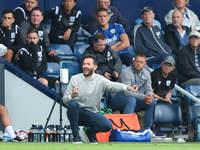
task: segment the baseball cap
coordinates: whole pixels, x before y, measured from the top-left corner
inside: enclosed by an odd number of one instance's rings
[[[190,31],[189,37],[194,36],[198,36],[196,37],[200,38],[200,33],[197,31],[192,31],[191,33]]]
[[[144,11],[152,11],[153,13],[153,7],[151,6],[144,6],[141,12],[142,15]]]
[[[4,56],[7,52],[7,47],[2,44],[0,44],[0,56]]]
[[[175,61],[173,57],[171,56],[167,56],[164,60],[163,62],[167,62],[173,65],[175,65]]]

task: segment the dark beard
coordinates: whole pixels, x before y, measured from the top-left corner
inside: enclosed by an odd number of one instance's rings
[[[84,74],[85,77],[87,77],[93,74],[93,69],[90,69],[88,74]]]

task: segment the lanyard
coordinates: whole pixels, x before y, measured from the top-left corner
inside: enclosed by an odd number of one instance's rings
[[[143,72],[141,72],[141,76],[139,75],[138,74],[139,84],[136,79],[136,75],[135,71],[133,67],[133,64],[132,66],[132,70],[134,74],[135,78],[135,84],[137,85],[141,85],[142,83],[142,76]]]

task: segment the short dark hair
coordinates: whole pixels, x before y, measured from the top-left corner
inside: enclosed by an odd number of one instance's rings
[[[3,15],[8,13],[12,13],[13,17],[14,18],[15,18],[15,14],[13,10],[11,9],[5,9],[2,13],[2,18],[3,16]]]
[[[38,36],[38,30],[34,28],[30,28],[27,32],[27,36],[29,33],[36,33]]]
[[[94,65],[98,65],[98,62],[96,56],[92,54],[86,54],[85,56],[84,54],[83,62],[86,58],[90,58],[93,59],[93,63]]]
[[[98,12],[102,12],[106,11],[108,13],[107,9],[103,8],[100,8],[97,10],[97,15],[98,13]]]
[[[138,55],[137,53],[135,57],[138,57],[136,56],[140,57],[144,57],[146,60],[146,55],[142,53],[138,53]]]
[[[43,16],[43,9],[40,7],[34,7],[31,11],[31,15],[33,11],[36,10],[40,11]]]
[[[99,39],[104,40],[106,39],[106,37],[104,33],[98,32],[100,33],[96,33],[93,38],[93,40],[96,44],[97,43]]]
[[[73,1],[76,2],[76,0]],[[61,0],[64,1],[66,0]]]

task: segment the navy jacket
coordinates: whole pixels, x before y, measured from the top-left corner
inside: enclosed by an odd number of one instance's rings
[[[195,54],[191,47],[190,48],[190,44],[189,44],[185,46],[179,51],[177,59],[177,67],[179,82],[179,84],[183,83],[189,80],[189,79],[196,78],[200,78],[200,71],[198,71],[195,65]],[[199,66],[200,64],[200,44],[197,49],[198,58],[199,62]]]
[[[173,54],[178,55],[180,44],[180,40],[176,30],[176,28],[173,24],[169,24],[166,28],[165,35],[165,42],[171,47],[172,51]],[[191,31],[191,29],[186,26],[182,26],[185,28],[187,35],[188,33],[188,36]]]
[[[137,25],[134,27],[133,36],[133,42],[135,49],[137,53],[143,53],[148,57],[157,56],[163,54],[171,54],[172,52],[171,48],[166,44],[164,40],[164,36],[161,29],[156,25],[154,24],[153,23],[152,28],[148,28],[148,27],[143,21],[142,23]]]

